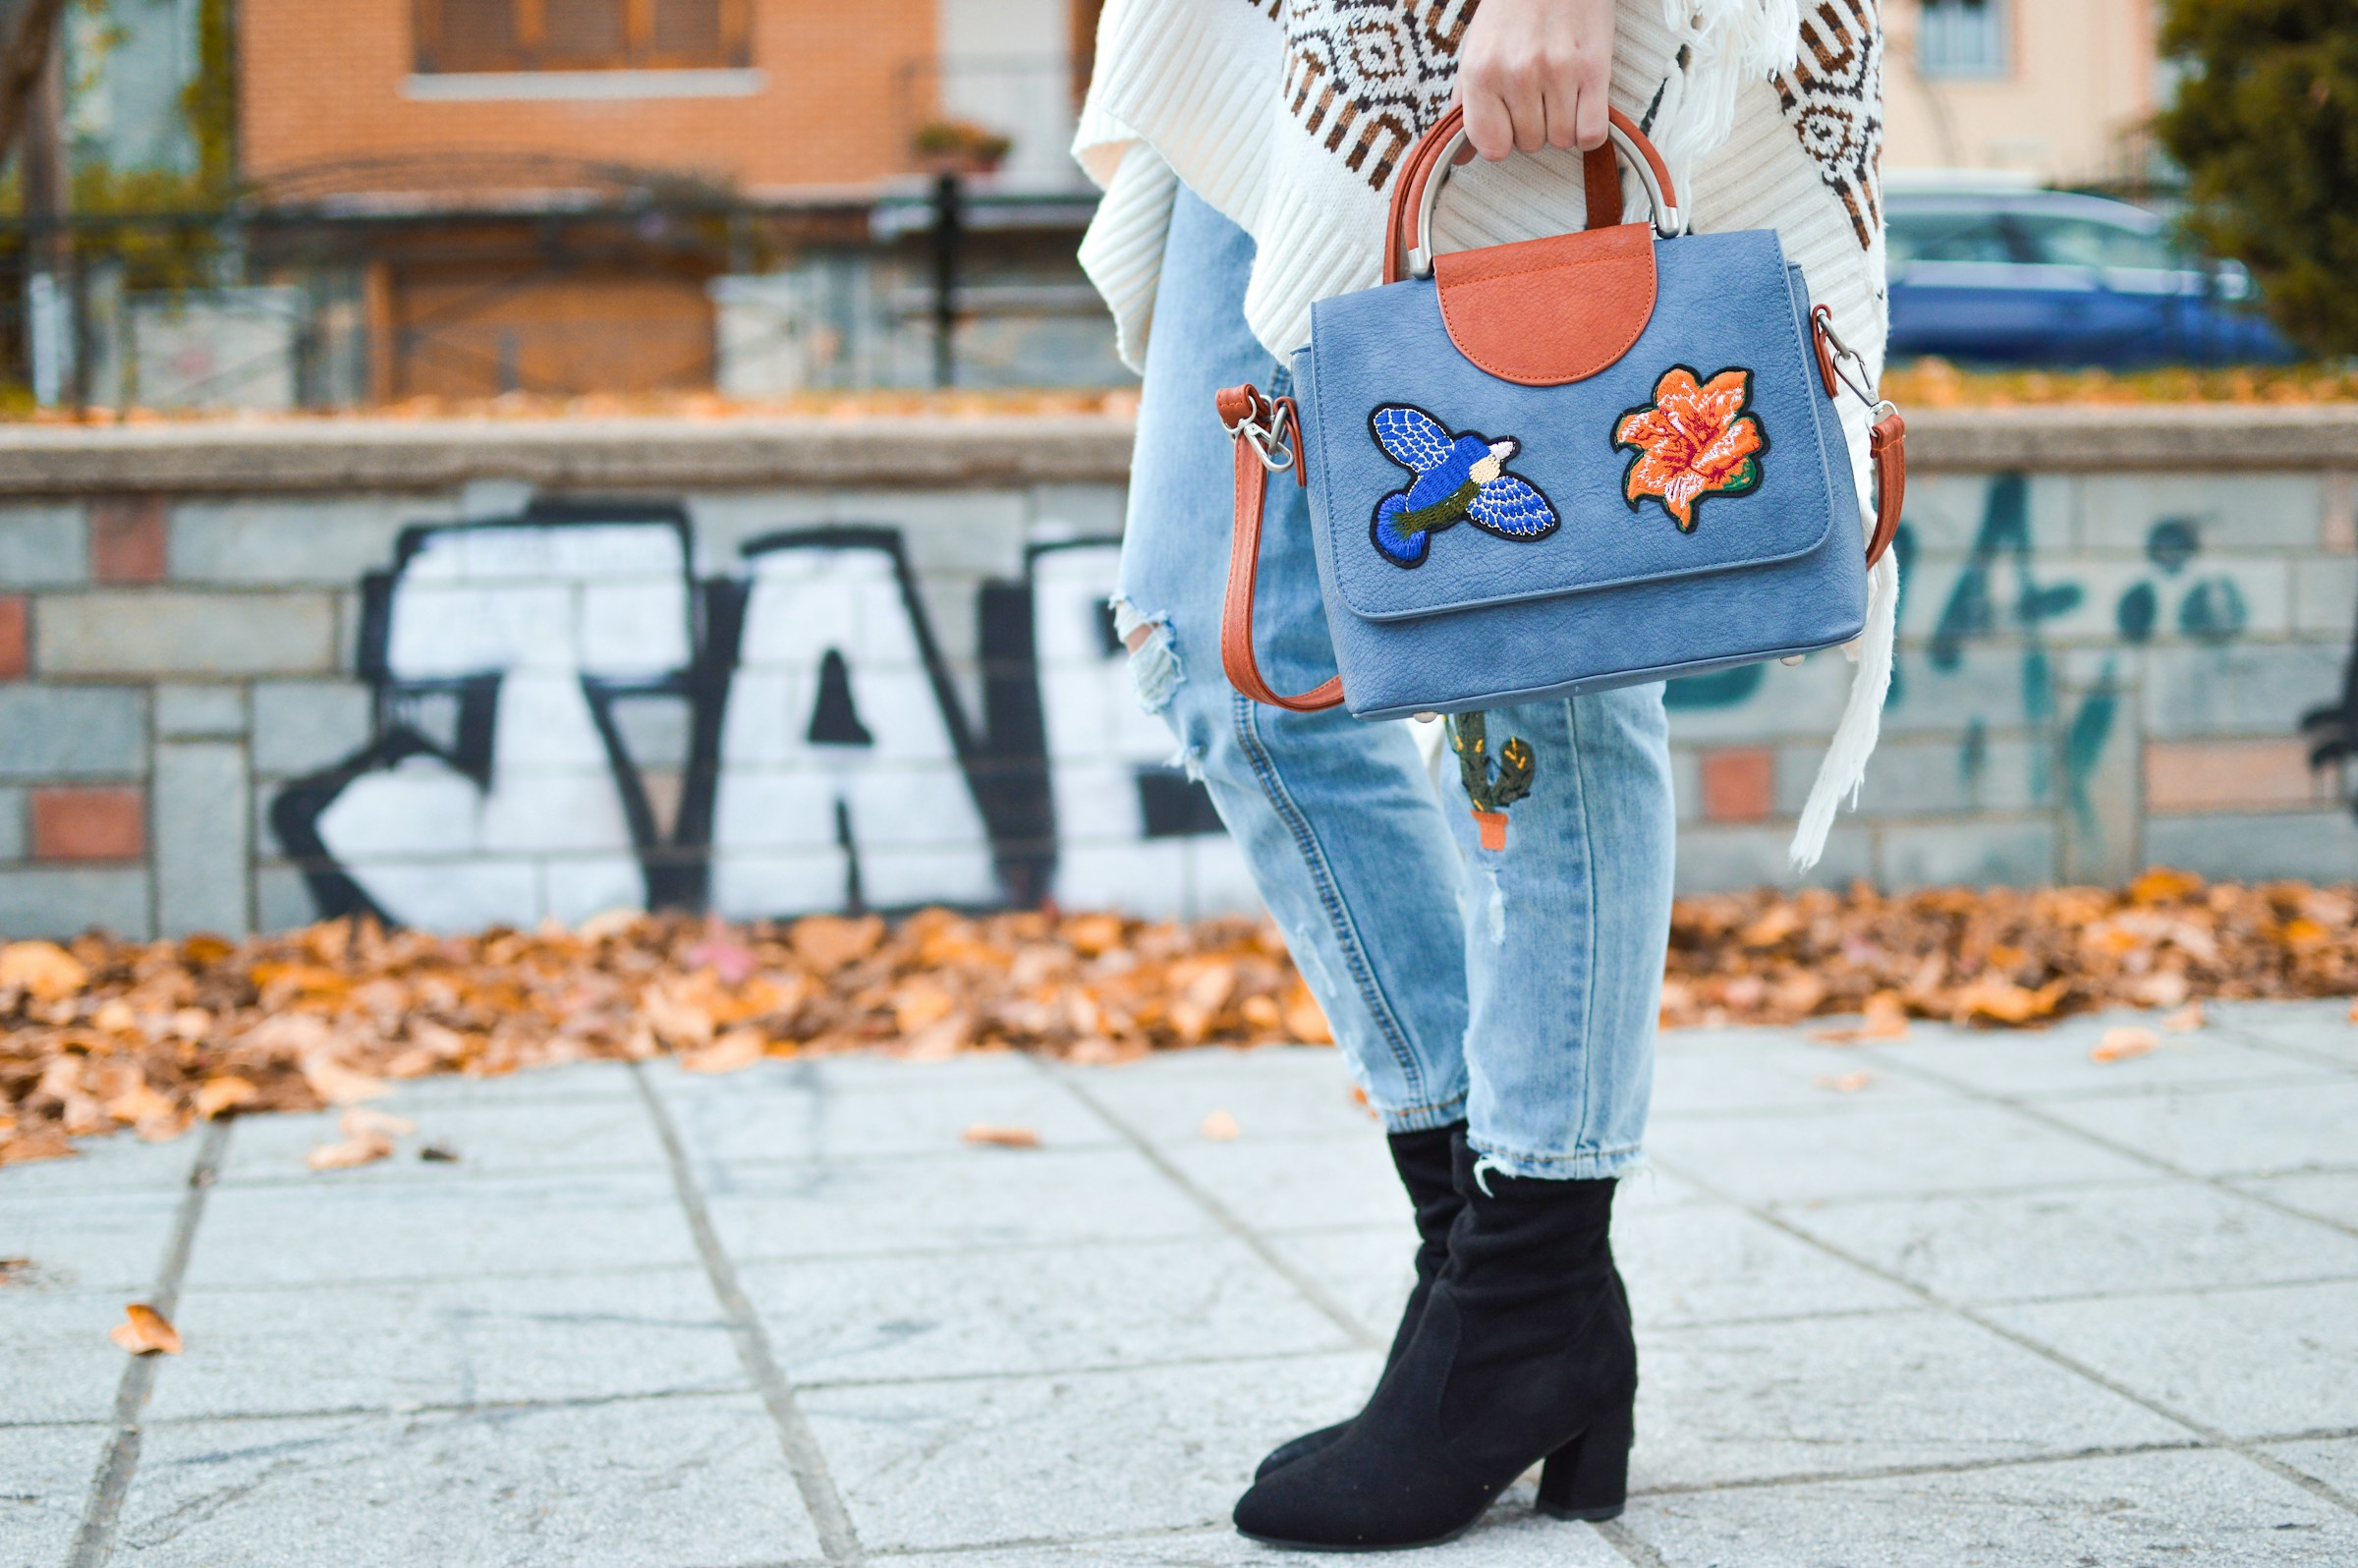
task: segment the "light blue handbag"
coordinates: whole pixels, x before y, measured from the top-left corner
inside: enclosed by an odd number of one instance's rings
[[[1223,628],[1223,661],[1232,684],[1255,700],[1304,711],[1344,703],[1361,719],[1471,710],[1798,655],[1850,642],[1865,623],[1866,569],[1888,544],[1904,489],[1903,423],[1887,403],[1875,405],[1878,527],[1862,552],[1858,501],[1835,400],[1844,388],[1875,402],[1850,367],[1861,369],[1771,230],[1685,235],[1667,170],[1641,132],[1616,111],[1609,147],[1589,155],[1590,226],[1583,232],[1432,257],[1427,241],[1435,200],[1464,134],[1454,110],[1418,143],[1394,190],[1383,285],[1316,304],[1310,343],[1293,355],[1294,398],[1269,399],[1249,386],[1221,391],[1218,412],[1236,442],[1236,529]],[[1287,468],[1308,487],[1316,554],[1339,676],[1309,693],[1283,697],[1263,682],[1252,651],[1252,599],[1265,483]],[[1621,224],[1615,147],[1628,158],[1652,204],[1652,224]]]

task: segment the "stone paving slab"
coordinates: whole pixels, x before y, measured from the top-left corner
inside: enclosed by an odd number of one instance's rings
[[[1232,1536],[1226,1512],[1268,1445],[1358,1407],[1408,1286],[1411,1232],[1381,1143],[1331,1050],[1188,1052],[1121,1068],[1068,1069],[1017,1057],[776,1059],[719,1078],[602,1062],[498,1080],[405,1083],[383,1105],[421,1123],[399,1159],[341,1173],[304,1168],[335,1116],[256,1118],[164,1146],[103,1140],[80,1159],[0,1171],[0,1255],[35,1259],[26,1282],[0,1287],[0,1563],[846,1565],[1231,1565],[1288,1560]],[[1536,1517],[1527,1479],[1459,1542],[1417,1558],[1449,1568],[1791,1568],[2358,1562],[2358,1030],[2334,1004],[2221,1005],[2212,1028],[2104,1067],[2087,1048],[2118,1016],[2023,1036],[1919,1028],[1904,1041],[1837,1047],[1799,1030],[1673,1033],[1661,1042],[1653,1166],[1621,1189],[1615,1238],[1641,1324],[1644,1373],[1631,1512],[1602,1529]],[[130,1299],[167,1302],[187,1352],[133,1365],[105,1337]],[[978,1120],[1032,1126],[1041,1147],[1007,1150],[959,1141]],[[113,1422],[126,1375],[146,1388],[136,1451]],[[418,1161],[421,1140],[456,1148],[458,1164]],[[1204,1136],[1213,1109],[1238,1123],[1232,1141]]]
[[[316,1184],[222,1185],[207,1197],[203,1244],[193,1260],[187,1281],[191,1288],[351,1283],[356,1281],[559,1273],[614,1273],[646,1268],[696,1268],[699,1256],[666,1172],[626,1171],[488,1181],[462,1177],[336,1185],[337,1201],[323,1204]]]
[[[114,1325],[125,1320],[123,1293],[100,1291],[46,1292],[35,1286],[11,1286],[0,1300],[0,1448],[9,1441],[6,1428],[25,1423],[92,1422],[110,1419],[123,1370],[123,1354],[107,1337]]]
[[[1127,1148],[1023,1150],[974,1146],[929,1155],[870,1161],[741,1163],[703,1169],[712,1220],[725,1248],[741,1259],[1016,1245],[1066,1244],[1209,1234],[1217,1227],[1146,1159]]]
[[[1955,1302],[1990,1303],[2071,1295],[2110,1295],[2196,1289],[2229,1278],[2268,1283],[2330,1278],[2358,1281],[2358,1235],[2335,1232],[2245,1197],[2189,1182],[2166,1180],[2066,1191],[1851,1203],[1789,1211],[1789,1222],[1841,1250]]]
[[[2358,1494],[2358,1436],[2327,1440],[2265,1445],[2261,1451],[2346,1494]]]
[[[418,1134],[403,1141],[404,1156],[356,1169],[321,1173],[309,1171],[305,1159],[314,1148],[342,1141],[337,1113],[258,1117],[242,1126],[220,1176],[223,1182],[289,1181],[315,1188],[323,1180],[341,1184],[444,1183],[456,1177],[568,1171],[606,1173],[622,1169],[662,1172],[664,1156],[638,1099],[601,1096],[520,1103],[458,1103],[417,1112]],[[421,1143],[443,1145],[460,1156],[450,1163],[419,1159],[413,1150]]]
[[[2234,1455],[2215,1452],[2164,1452],[1908,1477],[1656,1497],[1634,1502],[1625,1527],[1672,1565],[1873,1565],[1877,1568],[2024,1568],[2028,1565],[2199,1563],[2205,1568],[2282,1568],[2348,1563],[2358,1551],[2358,1519]]]
[[[1960,1104],[1862,1106],[1840,1116],[1821,1112],[1702,1119],[1666,1118],[1653,1127],[1648,1140],[1656,1159],[1675,1173],[1688,1175],[1735,1199],[1790,1204],[1990,1191],[2046,1191],[2097,1182],[2140,1181],[2153,1175],[2149,1166],[2096,1143],[2032,1121],[2001,1105]]]
[[[91,1425],[48,1428],[33,1427],[0,1429],[0,1443],[9,1457],[0,1472],[0,1540],[12,1554],[4,1560],[29,1564],[66,1562],[80,1530],[84,1496],[108,1447],[112,1428]]]
[[[288,1289],[191,1289],[173,1316],[189,1347],[160,1377],[149,1411],[159,1419],[509,1403],[736,1387],[744,1380],[724,1323],[701,1269],[678,1267],[622,1273],[384,1282]]]
[[[2144,1094],[2172,1090],[2270,1083],[2311,1083],[2339,1077],[2330,1061],[2291,1054],[2242,1039],[2223,1028],[2176,1034],[2154,1022],[2115,1013],[2070,1020],[2050,1030],[2021,1034],[1917,1025],[1906,1041],[1875,1048],[1874,1060],[1937,1073],[1943,1081],[1972,1090],[2040,1100]],[[2095,1060],[2090,1051],[2109,1029],[2132,1024],[2152,1030],[2158,1043],[2146,1054],[2109,1061]]]
[[[1643,1339],[1633,1485],[1716,1484],[1896,1467],[1931,1467],[2174,1441],[2185,1428],[1976,1324],[1935,1311],[1660,1330]]]
[[[1356,1352],[1181,1368],[814,1390],[802,1403],[865,1544],[879,1550],[1043,1540],[1221,1525],[1254,1462],[1303,1427],[1302,1411],[1346,1414],[1372,1382],[1378,1357]]]
[[[1104,1243],[1082,1252],[1056,1245],[753,1264],[741,1269],[745,1289],[770,1329],[780,1362],[797,1384],[1019,1373],[1352,1349],[1355,1341],[1230,1236],[1217,1235],[1161,1241]]]
[[[0,1184],[0,1255],[32,1259],[37,1275],[31,1282],[47,1289],[84,1289],[139,1293],[152,1280],[184,1201],[182,1192],[166,1189],[105,1193],[55,1193],[16,1196],[12,1184]]]
[[[2358,1076],[2343,1075],[2331,1081],[2224,1088],[2202,1093],[2058,1102],[2046,1107],[2051,1116],[2156,1159],[2200,1175],[2262,1174],[2358,1163]]]
[[[957,1145],[966,1128],[980,1124],[1031,1127],[1044,1146],[1062,1149],[1117,1147],[1121,1139],[1053,1082],[1025,1064],[1010,1061],[1008,1076],[991,1081],[934,1085],[918,1078],[903,1092],[859,1092],[816,1088],[755,1086],[740,1093],[702,1092],[691,1088],[664,1091],[681,1135],[700,1159],[716,1161],[869,1160],[892,1156],[936,1154]]]
[[[2320,1218],[2358,1233],[2358,1170],[2312,1173],[2279,1177],[2231,1178],[2228,1186],[2308,1215]]]
[[[415,1568],[421,1564],[503,1564],[578,1568],[664,1563],[752,1565],[821,1556],[760,1400],[743,1394],[513,1410],[382,1414],[152,1427],[144,1437],[139,1475],[124,1505],[116,1558],[128,1563],[215,1568],[224,1564],[332,1563],[341,1568]]]
[[[2258,1287],[2139,1298],[2131,1304],[2079,1300],[1991,1309],[1992,1317],[2162,1406],[2242,1438],[2358,1427],[2358,1281]]]

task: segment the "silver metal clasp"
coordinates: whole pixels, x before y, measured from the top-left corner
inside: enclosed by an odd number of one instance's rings
[[[1849,346],[1833,325],[1830,310],[1821,310],[1815,323],[1832,351],[1834,373],[1852,392],[1871,407],[1872,417],[1878,419],[1896,411],[1895,406],[1878,397],[1865,382],[1870,367],[1864,358]]]
[[[1254,410],[1224,427],[1231,437],[1250,441],[1260,462],[1270,473],[1284,472],[1293,466],[1296,456],[1277,431],[1278,412],[1276,404],[1265,396],[1256,393]]]

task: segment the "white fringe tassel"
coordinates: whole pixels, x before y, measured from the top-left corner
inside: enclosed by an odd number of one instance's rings
[[[1888,550],[1870,572],[1866,627],[1858,645],[1857,665],[1847,703],[1804,808],[1789,853],[1794,870],[1806,871],[1820,860],[1837,811],[1846,795],[1855,803],[1868,760],[1877,746],[1882,709],[1892,675],[1898,580],[1895,556]]]
[[[1662,0],[1663,21],[1687,52],[1686,70],[1672,79],[1672,94],[1656,117],[1655,140],[1680,189],[1688,188],[1693,170],[1722,145],[1733,130],[1740,87],[1790,68],[1798,56],[1802,34],[1798,0]]]

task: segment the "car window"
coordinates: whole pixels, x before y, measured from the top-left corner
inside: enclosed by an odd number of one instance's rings
[[[2109,268],[2170,270],[2175,264],[2162,236],[2083,217],[2023,213],[2015,216],[2036,259],[2052,264]]]
[[[1938,262],[2009,262],[2016,259],[1998,214],[1987,211],[1962,210],[1890,212],[1886,229],[1889,264],[1902,265],[1916,261]]]

